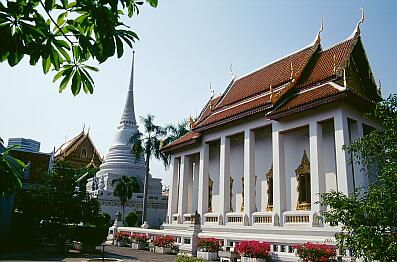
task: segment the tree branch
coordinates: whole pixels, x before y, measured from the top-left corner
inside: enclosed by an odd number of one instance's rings
[[[57,28],[68,42],[71,44],[71,48],[73,48],[74,44],[73,43],[68,37],[62,30],[58,25],[50,14],[48,10],[45,7],[44,3],[40,0],[40,3],[43,8],[48,16],[52,22]],[[76,64],[76,62],[74,56],[73,55],[73,59]]]

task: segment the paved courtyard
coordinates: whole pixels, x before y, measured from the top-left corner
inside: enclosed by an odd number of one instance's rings
[[[20,253],[0,254],[0,260],[3,261],[64,261],[71,262],[84,261],[89,258],[101,258],[103,254],[99,253],[92,255],[85,255],[83,254],[70,252],[68,255],[64,255],[44,254],[39,252]],[[136,250],[126,247],[105,246],[105,257],[110,258],[117,258],[127,262],[130,261],[150,261],[175,262],[175,255],[162,255],[147,251]]]

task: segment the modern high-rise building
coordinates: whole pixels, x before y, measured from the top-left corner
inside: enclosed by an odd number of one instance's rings
[[[20,146],[16,149],[20,151],[31,152],[39,152],[40,150],[40,142],[31,139],[23,138],[9,138],[8,141],[8,147],[10,147],[15,145]]]

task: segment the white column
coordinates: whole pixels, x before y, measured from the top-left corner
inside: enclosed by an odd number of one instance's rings
[[[197,156],[196,155],[193,165],[193,181],[192,200],[192,213],[194,213],[198,208],[198,199],[199,181],[199,160]]]
[[[353,186],[352,177],[351,166],[348,166],[348,154],[343,148],[344,145],[349,146],[349,134],[347,118],[341,108],[334,116],[335,140],[336,165],[337,175],[337,190],[347,195],[352,192]]]
[[[226,213],[230,211],[229,203],[230,205],[229,197],[230,199],[230,188],[229,184],[230,170],[230,138],[223,136],[222,135],[220,145],[220,177],[219,181],[220,185],[219,190],[219,201],[220,213],[222,216],[224,223],[225,221],[225,217]]]
[[[169,223],[172,223],[172,215],[176,213],[177,211],[178,188],[178,162],[180,161],[172,156],[171,161],[170,171],[171,175],[171,184],[169,189],[168,210],[168,215]]]
[[[249,130],[245,130],[244,135],[244,213],[248,218],[249,224],[251,224],[252,213],[255,212],[254,186],[255,166],[255,135],[253,131]]]
[[[356,157],[354,157],[353,170],[354,182],[354,186],[357,187],[364,186],[368,185],[369,179],[368,181],[368,177],[363,170],[363,165],[356,163]],[[363,129],[362,122],[357,120],[352,120],[349,125],[350,131],[350,142],[351,142],[359,138],[363,137]]]
[[[272,125],[272,139],[273,161],[273,212],[279,216],[279,225],[281,226],[283,223],[283,213],[285,209],[285,177],[284,144],[283,137],[280,133],[278,129],[278,123],[274,122]],[[276,220],[272,224],[277,225]]]
[[[324,183],[323,179],[324,175],[323,147],[322,128],[321,124],[314,122],[309,123],[310,159],[310,171],[311,193],[311,210],[318,215],[320,210],[320,205],[315,203],[319,201],[319,193],[321,193],[321,183]]]
[[[201,218],[201,223],[204,223],[204,214],[208,212],[208,177],[209,155],[209,145],[205,143],[201,146],[200,153],[199,175],[198,205],[198,213],[200,214]]]
[[[183,214],[185,214],[187,210],[188,194],[188,186],[187,184],[188,180],[187,178],[189,174],[189,159],[186,155],[181,157],[180,174],[180,183],[178,209],[178,213],[182,221],[183,217]]]

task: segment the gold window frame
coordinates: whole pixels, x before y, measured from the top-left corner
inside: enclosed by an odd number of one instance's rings
[[[309,159],[305,150],[304,150],[302,159],[300,164],[298,168],[295,170],[297,183],[297,188],[296,188],[298,196],[297,197],[297,201],[296,210],[310,210],[311,208],[311,192],[310,179],[311,181],[310,172],[310,163]],[[305,202],[301,199],[301,195],[302,179],[304,176],[307,177],[309,188],[307,185],[305,188],[306,192],[303,193],[307,196],[307,201]]]

